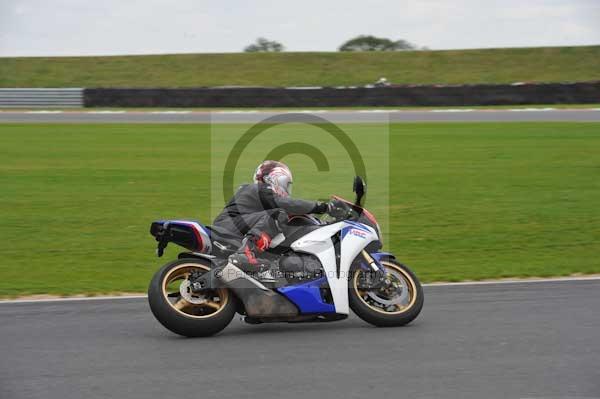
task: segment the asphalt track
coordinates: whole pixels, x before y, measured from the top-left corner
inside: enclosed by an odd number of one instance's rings
[[[600,121],[600,109],[555,109],[551,108],[533,109],[522,108],[504,110],[458,109],[441,109],[417,111],[371,110],[338,110],[334,111],[318,110],[294,111],[218,111],[212,112],[184,111],[109,111],[105,110],[63,111],[42,110],[30,111],[0,111],[0,123],[17,123],[24,122],[47,123],[210,123],[256,123],[277,115],[284,115],[290,119],[311,114],[324,118],[331,122],[338,123],[417,122],[421,121],[438,122],[467,121],[475,122],[480,121],[500,122],[515,121]]]
[[[137,398],[511,398],[600,398],[600,280],[486,285],[429,286],[425,288],[426,302],[421,316],[408,327],[383,329],[372,327],[355,317],[337,323],[247,325],[236,319],[219,335],[206,339],[184,339],[169,333],[154,320],[144,299],[118,299],[33,303],[0,303],[0,399]]]

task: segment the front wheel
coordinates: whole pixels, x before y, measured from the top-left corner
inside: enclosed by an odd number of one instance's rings
[[[189,337],[197,337],[214,335],[226,327],[235,315],[236,307],[235,299],[227,288],[208,289],[197,292],[191,291],[190,276],[204,274],[210,270],[210,265],[208,261],[197,259],[182,259],[170,263],[164,266],[154,275],[148,290],[148,299],[151,310],[155,317],[164,327],[177,334]]]
[[[385,327],[401,326],[409,323],[418,316],[422,308],[424,299],[421,285],[414,273],[405,266],[391,259],[387,259],[380,262],[386,270],[386,280],[384,286],[377,288],[369,288],[365,281],[368,272],[358,268],[352,275],[349,290],[349,303],[352,310],[363,320],[376,326]]]

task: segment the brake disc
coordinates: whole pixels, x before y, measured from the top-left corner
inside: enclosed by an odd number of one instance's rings
[[[181,297],[188,302],[194,304],[201,304],[206,302],[206,297],[193,292],[191,286],[191,282],[186,279],[181,284],[179,290]]]
[[[392,275],[401,282],[401,287],[397,289],[400,293],[389,299],[379,296],[376,291],[368,291],[367,295],[376,302],[386,306],[396,305],[405,302],[408,297],[409,293],[408,288],[408,282],[400,275],[392,271],[389,271],[390,274],[394,274]]]

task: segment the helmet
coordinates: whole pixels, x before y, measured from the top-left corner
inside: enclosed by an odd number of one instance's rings
[[[278,161],[266,160],[258,166],[254,174],[253,179],[255,183],[264,183],[270,186],[276,194],[285,197],[290,196],[292,191],[292,181],[293,181],[291,172],[287,165]]]

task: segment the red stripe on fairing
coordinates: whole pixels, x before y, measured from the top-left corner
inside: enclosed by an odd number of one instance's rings
[[[204,249],[204,242],[200,233],[194,225],[191,225],[195,235],[198,241],[199,247],[198,249],[201,253]]]

